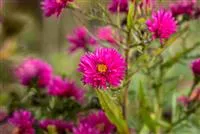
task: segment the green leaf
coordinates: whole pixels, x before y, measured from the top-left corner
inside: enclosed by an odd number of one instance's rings
[[[106,115],[111,122],[117,127],[118,133],[123,134],[129,134],[129,131],[127,123],[124,119],[122,113],[121,107],[117,104],[114,101],[111,96],[108,92],[108,91],[101,90],[97,89],[96,92],[98,97],[100,101],[100,103],[105,112]]]
[[[141,130],[139,134],[149,134],[150,132],[149,128],[145,125],[144,125]]]
[[[131,29],[134,23],[134,19],[133,21],[134,17],[133,19],[134,9],[135,11],[134,7],[135,8],[133,3],[130,4],[128,15],[127,18],[127,25],[128,29]]]
[[[140,82],[140,85],[138,91],[138,95],[137,95],[140,107],[139,110],[140,116],[143,121],[148,127],[149,129],[154,130],[155,130],[155,128],[157,124],[155,120],[153,119],[152,119],[148,103],[148,99],[147,101],[146,97],[143,85],[142,86],[142,82]]]
[[[161,55],[166,49],[167,48],[171,46],[175,41],[185,33],[187,32],[188,28],[189,27],[185,27],[185,28],[175,34],[169,39],[165,42],[163,46],[165,47],[163,48],[157,48],[159,49],[155,50],[154,55],[155,56]]]
[[[175,122],[176,118],[176,109],[177,101],[177,97],[176,92],[174,92],[172,98],[172,122]]]

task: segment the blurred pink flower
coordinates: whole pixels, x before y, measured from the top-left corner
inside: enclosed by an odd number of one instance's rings
[[[70,2],[72,2],[75,0],[44,0],[41,2],[41,6],[45,16],[48,17],[53,15],[56,14],[56,16],[59,16],[64,8],[66,8]]]
[[[198,77],[200,77],[200,58],[199,58],[195,60],[191,63],[191,67],[194,75]]]
[[[17,127],[17,133],[22,134],[35,134],[35,131],[33,127],[34,123],[34,120],[30,112],[28,111],[22,110],[18,110],[20,111],[15,111],[12,116],[13,117],[9,118],[9,123],[10,123],[16,127]]]
[[[156,0],[142,0],[140,5],[141,9],[142,7],[145,8],[153,8],[155,6],[156,2]]]
[[[66,97],[72,97],[76,100],[80,102],[83,100],[84,94],[85,93],[84,90],[76,86],[74,82],[70,81],[65,79],[65,80],[58,76],[57,76],[55,77],[54,77],[48,87],[48,93],[53,96]]]
[[[112,0],[109,5],[108,7],[109,11],[115,13],[119,11],[120,12],[128,12],[128,0]]]
[[[100,133],[97,129],[90,126],[89,124],[85,123],[81,123],[77,126],[79,127],[73,128],[73,134],[100,134]]]
[[[84,84],[88,84],[96,88],[105,88],[110,85],[115,86],[119,86],[124,77],[126,69],[126,64],[125,60],[117,50],[112,48],[97,48],[95,52],[91,53],[88,53],[81,57],[81,59],[78,70],[82,73],[83,73],[83,79],[82,79]]]
[[[177,101],[184,106],[188,106],[189,102],[190,102],[188,97],[186,96],[181,96],[177,98]]]
[[[96,128],[96,130],[98,130],[100,134],[110,134],[114,132],[115,130],[115,126],[109,121],[104,112],[100,110],[101,111],[97,111],[99,112],[89,114],[86,118],[83,118],[80,122],[80,124],[87,124],[92,128]]]
[[[200,18],[200,7],[196,7],[194,13],[194,18],[196,19]]]
[[[163,39],[168,39],[171,35],[175,33],[177,29],[176,21],[175,20],[172,16],[171,12],[167,11],[161,9],[161,10],[158,11],[153,13],[151,18],[147,20],[146,25],[147,23],[148,30],[152,33],[153,37],[153,39],[158,38],[159,38],[162,43]]]
[[[198,89],[193,90],[189,98],[190,101],[200,101],[200,88],[196,88]]]
[[[39,59],[33,58],[27,58],[15,69],[15,74],[16,76],[19,80],[22,85],[28,86],[32,86],[36,85],[37,87],[42,88],[46,87],[49,83],[51,79],[52,73],[52,69],[50,65]]]
[[[117,39],[119,37],[116,32],[111,28],[113,27],[107,26],[103,27],[100,27],[97,32],[97,37],[101,40],[106,41],[112,44],[117,44],[116,38]]]
[[[63,134],[67,132],[72,132],[73,124],[73,123],[62,120],[54,119],[43,119],[45,120],[41,120],[39,123],[40,128],[47,130],[47,129],[49,125],[54,126],[56,127],[58,134]]]
[[[94,45],[96,44],[96,40],[91,36],[89,35],[88,30],[84,27],[79,27],[75,29],[73,34],[72,35],[68,35],[67,38],[67,39],[71,45],[70,49],[69,47],[70,52],[73,52],[78,49],[83,49],[87,51],[88,51],[89,45],[93,46]]]
[[[177,1],[173,3],[170,5],[170,9],[171,11],[173,16],[176,17],[179,15],[187,15],[191,17],[194,11],[195,3],[196,5],[196,0],[177,0]]]

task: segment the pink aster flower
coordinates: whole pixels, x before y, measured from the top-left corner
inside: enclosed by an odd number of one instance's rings
[[[115,130],[115,126],[109,121],[107,117],[103,111],[98,111],[98,112],[90,114],[85,118],[80,121],[80,124],[88,124],[88,126],[90,126],[92,128],[96,128],[96,130],[98,130],[100,134],[110,134],[114,132]]]
[[[170,9],[172,13],[173,16],[176,17],[179,15],[185,15],[192,16],[196,2],[196,0],[177,0],[176,2],[170,5]]]
[[[72,2],[75,0],[43,0],[41,3],[42,9],[46,17],[53,16],[51,15],[56,14],[56,16],[59,16],[64,8],[66,8],[70,2]]]
[[[128,12],[128,0],[111,0],[113,1],[109,4],[108,8],[110,12],[115,13],[119,11],[120,12]]]
[[[102,27],[98,29],[97,33],[97,37],[101,40],[106,41],[112,44],[117,44],[116,39],[117,38],[119,37],[116,32],[111,28],[113,27],[107,26],[103,27]]]
[[[100,134],[100,133],[97,129],[90,126],[90,125],[86,123],[82,123],[77,126],[79,127],[73,128],[73,134]]]
[[[52,71],[52,69],[50,65],[39,59],[33,58],[28,58],[24,60],[23,63],[16,68],[15,73],[16,76],[19,80],[21,84],[27,86],[31,86],[35,85],[40,88],[42,88],[46,87],[49,83],[51,79]]]
[[[191,65],[192,70],[194,75],[198,77],[200,77],[200,58],[199,58],[195,60],[194,60]]]
[[[65,80],[58,76],[56,77],[54,77],[48,87],[48,93],[53,96],[64,97],[68,97],[66,98],[72,97],[76,100],[80,102],[83,100],[84,94],[85,93],[84,90],[76,86],[74,82],[70,81],[65,79]]]
[[[19,111],[14,112],[12,116],[9,120],[10,123],[16,127],[17,127],[17,133],[22,134],[35,134],[35,131],[33,127],[34,123],[34,120],[30,112],[28,111],[23,110],[19,110]]]
[[[88,84],[94,87],[99,88],[105,88],[110,85],[113,86],[119,86],[121,81],[122,80],[123,80],[126,69],[126,65],[125,60],[117,50],[112,48],[97,48],[95,52],[91,53],[88,53],[81,57],[81,59],[78,70],[82,73],[83,73],[83,77],[82,79],[84,84]]]
[[[177,27],[175,19],[173,18],[171,12],[163,10],[159,10],[159,11],[153,13],[151,18],[147,20],[146,25],[147,23],[148,30],[152,33],[153,37],[154,38],[152,39],[159,38],[162,43],[163,39],[167,39],[173,34],[176,32]]]
[[[88,30],[84,27],[79,27],[75,29],[73,34],[72,35],[68,35],[67,38],[67,39],[71,45],[70,49],[69,47],[70,52],[73,52],[78,49],[85,49],[83,50],[88,51],[88,49],[90,45],[93,46],[96,44],[96,40],[92,37],[89,35]]]
[[[47,130],[48,126],[52,125],[50,126],[55,126],[57,130],[58,134],[64,134],[66,132],[72,132],[73,124],[74,123],[63,121],[65,120],[61,120],[55,119],[57,120],[51,119],[43,119],[45,120],[41,120],[39,123],[40,128],[45,129],[43,130]]]

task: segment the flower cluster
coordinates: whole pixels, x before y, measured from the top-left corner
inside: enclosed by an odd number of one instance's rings
[[[114,132],[115,131],[115,127],[108,119],[103,111],[98,111],[97,113],[93,113],[89,115],[85,118],[81,120],[78,126],[78,127],[73,129],[74,134],[109,134]]]
[[[100,133],[97,129],[92,127],[88,124],[79,124],[79,126],[78,127],[73,129],[73,134],[100,134]]]
[[[66,8],[70,2],[72,2],[75,0],[43,0],[41,3],[42,9],[44,12],[45,16],[46,16],[48,17],[53,15],[56,14],[56,16],[59,16],[64,8]]]
[[[195,5],[196,3],[197,5],[196,0],[188,0],[190,1],[186,0],[181,0],[177,1],[177,2],[170,5],[170,9],[172,13],[173,16],[176,17],[180,15],[186,15],[190,17],[194,14],[195,10]]]
[[[70,81],[65,79],[65,80],[58,76],[56,76],[56,78],[55,76],[51,82],[48,87],[48,91],[49,95],[63,97],[68,97],[66,98],[72,97],[76,100],[80,102],[83,100],[84,94],[84,90],[76,86],[74,82]]]
[[[171,35],[175,33],[177,29],[176,21],[175,20],[172,16],[172,13],[168,11],[162,10],[162,9],[158,11],[153,13],[151,18],[147,20],[146,25],[147,23],[148,30],[152,33],[153,37],[153,39],[158,38],[159,38],[162,43],[163,39],[168,39]]]
[[[144,114],[151,114],[151,112],[159,113],[164,116],[165,111],[160,111],[162,105],[165,100],[161,98],[162,92],[159,90],[164,87],[167,80],[173,81],[178,79],[172,77],[168,78],[166,69],[167,70],[181,58],[192,50],[185,47],[183,52],[173,59],[168,60],[169,56],[165,59],[163,52],[166,48],[165,46],[150,45],[149,41],[159,39],[161,44],[165,43],[170,45],[171,40],[167,40],[181,28],[186,26],[177,21],[183,16],[176,17],[180,15],[186,15],[199,18],[200,8],[196,6],[196,0],[189,1],[183,0],[171,5],[168,10],[162,8],[154,10],[153,8],[157,3],[153,0],[111,0],[107,8],[108,12],[101,6],[102,18],[88,13],[73,5],[74,0],[42,0],[41,6],[46,17],[54,15],[59,16],[64,9],[70,7],[87,17],[87,19],[101,20],[101,23],[106,25],[98,28],[94,35],[84,26],[78,27],[70,34],[66,38],[69,43],[69,52],[72,53],[79,49],[83,49],[85,53],[81,56],[77,71],[82,75],[82,83],[90,86],[98,91],[104,89],[97,93],[98,98],[95,105],[101,104],[103,109],[110,112],[105,114],[101,109],[94,113],[85,110],[94,110],[93,101],[86,104],[82,105],[85,101],[85,90],[76,85],[74,81],[64,77],[53,75],[52,67],[42,60],[35,58],[29,58],[23,61],[15,70],[15,74],[22,85],[27,86],[28,90],[21,101],[19,96],[14,94],[11,99],[18,100],[9,106],[12,108],[7,111],[12,112],[15,107],[21,107],[25,106],[33,112],[37,111],[34,119],[30,111],[23,110],[15,111],[8,121],[16,127],[15,133],[20,134],[35,134],[37,130],[42,130],[48,133],[50,127],[55,128],[55,133],[62,134],[68,133],[79,134],[112,134],[118,132],[126,134],[135,132],[127,122],[127,118],[129,118],[128,112],[129,92],[133,77],[137,73],[151,79],[150,82],[139,83],[140,89],[144,85],[153,90],[143,90],[144,94],[139,94],[139,99],[146,99],[150,96],[155,95],[157,101],[152,104],[147,106],[149,110]],[[200,57],[192,62],[191,68],[195,77],[193,85],[188,96],[180,96],[177,100],[187,110],[191,107],[195,107],[200,101],[200,89],[195,87],[200,83]],[[179,123],[167,122],[172,124],[168,127],[162,129],[162,124],[151,128],[159,127],[155,130],[149,130],[150,134],[155,131],[170,132],[167,129],[173,129],[174,125]],[[148,125],[145,120],[136,119],[136,123],[141,124]],[[89,113],[86,117],[81,118],[76,116],[85,112]],[[140,108],[133,114],[143,116]],[[118,22],[114,23],[113,13],[119,13],[116,17]],[[155,121],[165,121],[160,115]],[[38,90],[43,87],[47,90]],[[185,115],[191,112],[186,111]],[[138,105],[138,100],[134,102]],[[158,107],[154,111],[154,106]],[[129,4],[131,4],[129,12]],[[78,102],[74,104],[74,100]],[[178,121],[182,121],[181,117]],[[147,95],[147,98],[142,96]],[[114,118],[115,120],[108,120]],[[172,41],[176,39],[172,38]]]
[[[22,85],[29,86],[34,86],[34,85],[40,88],[42,88],[46,87],[49,83],[51,79],[52,75],[52,69],[50,65],[43,61],[39,59],[33,58],[26,58],[23,63],[18,66],[15,71],[15,74],[16,76],[19,80]]]
[[[43,130],[47,130],[48,128],[48,126],[52,126],[56,127],[57,132],[60,134],[64,134],[66,132],[72,132],[73,124],[74,123],[63,121],[65,120],[61,120],[55,119],[56,120],[52,119],[43,119],[45,120],[41,120],[39,123],[40,128],[45,129]]]
[[[73,34],[72,35],[68,35],[67,38],[67,39],[71,45],[70,49],[69,47],[70,52],[73,52],[78,49],[85,49],[83,50],[88,51],[90,45],[93,46],[96,44],[96,40],[92,37],[89,34],[88,30],[84,27],[79,27],[75,29]]]
[[[16,127],[16,133],[21,134],[35,134],[35,131],[33,127],[34,125],[34,120],[31,113],[28,111],[23,110],[19,110],[19,111],[14,112],[12,116],[9,120],[10,123]]]
[[[105,88],[110,85],[113,86],[119,86],[121,81],[124,77],[126,69],[126,64],[125,60],[116,49],[110,48],[97,48],[95,52],[91,53],[88,53],[81,57],[81,59],[78,70],[82,73],[83,73],[83,83],[88,84],[96,88]]]

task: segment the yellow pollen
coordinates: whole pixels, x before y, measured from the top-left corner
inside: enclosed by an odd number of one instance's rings
[[[101,73],[103,73],[107,71],[107,66],[103,64],[98,64],[97,66],[97,70]]]

